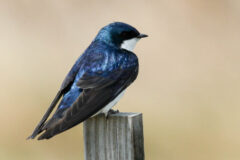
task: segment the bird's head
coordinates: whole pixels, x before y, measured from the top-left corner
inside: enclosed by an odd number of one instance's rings
[[[110,45],[131,51],[133,51],[134,48],[137,42],[142,38],[146,37],[148,36],[144,34],[140,34],[138,30],[131,26],[125,23],[119,22],[114,22],[102,28],[99,32],[95,39],[96,40],[104,41],[106,43]]]

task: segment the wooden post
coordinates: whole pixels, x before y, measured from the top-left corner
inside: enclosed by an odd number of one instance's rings
[[[85,160],[144,160],[144,149],[143,132],[142,113],[117,113],[110,115],[107,120],[103,114],[93,117],[84,122],[84,138],[85,156]]]

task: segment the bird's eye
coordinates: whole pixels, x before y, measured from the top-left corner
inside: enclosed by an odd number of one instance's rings
[[[127,32],[122,32],[121,35],[121,37],[126,38],[128,34]]]
[[[136,37],[137,35],[135,32],[131,31],[127,32],[129,31],[123,31],[120,36],[124,39],[130,39]]]

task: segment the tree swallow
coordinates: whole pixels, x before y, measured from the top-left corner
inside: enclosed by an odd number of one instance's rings
[[[102,28],[90,45],[81,56],[80,56],[71,69],[64,80],[56,96],[40,122],[35,129],[32,134],[28,139],[34,139],[39,134],[43,132],[38,138],[37,140],[48,139],[62,132],[71,128],[87,119],[100,113],[104,113],[106,117],[109,113],[114,112],[111,108],[116,104],[123,95],[125,90],[137,77],[139,65],[137,56],[133,53],[133,49],[138,41],[143,38],[148,36],[144,34],[140,34],[138,30],[127,24],[120,22],[114,22]],[[53,116],[46,121],[54,108],[60,99],[61,100]]]

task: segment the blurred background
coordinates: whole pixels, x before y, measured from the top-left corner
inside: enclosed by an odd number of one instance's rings
[[[0,0],[0,110],[0,159],[9,160],[15,159],[22,160],[50,160],[83,159],[83,147],[82,124],[47,141],[25,140],[32,132],[53,99],[63,79],[75,61],[91,42],[100,28],[114,21],[120,21],[128,23],[136,27],[140,32],[148,34],[149,38],[140,41],[135,50],[140,62],[140,73],[134,84],[130,86],[124,97],[115,107],[123,112],[142,112],[144,117],[145,152],[147,160],[240,160],[240,65],[240,0],[144,0],[106,0],[102,1],[92,0],[87,1],[75,0],[44,0],[40,1],[30,0]]]

